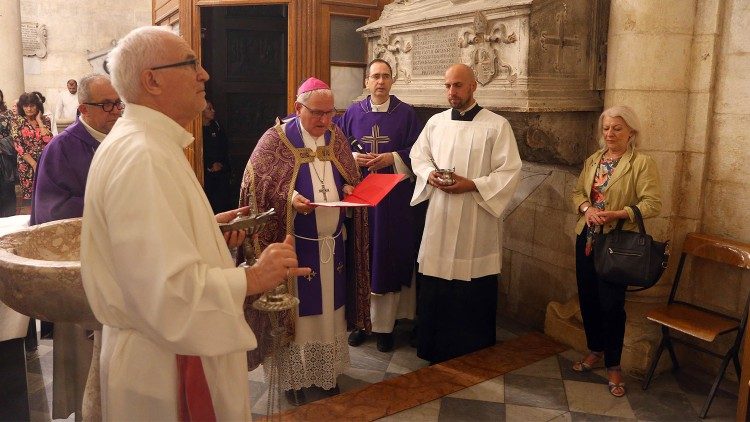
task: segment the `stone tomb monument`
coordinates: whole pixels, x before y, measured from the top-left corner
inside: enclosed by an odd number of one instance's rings
[[[540,163],[578,165],[597,147],[592,138],[595,123],[602,108],[609,4],[608,0],[396,0],[384,8],[380,19],[359,29],[367,41],[370,58],[381,58],[391,63],[396,79],[391,92],[416,107],[447,108],[443,85],[444,71],[453,63],[461,62],[473,68],[479,84],[476,96],[481,106],[500,113],[511,121],[523,160]]]

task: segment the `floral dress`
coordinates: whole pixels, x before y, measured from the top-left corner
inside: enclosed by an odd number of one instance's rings
[[[42,121],[45,127],[50,131],[47,135],[42,135],[41,128],[36,128],[24,117],[18,116],[12,126],[12,136],[14,140],[17,153],[18,172],[24,200],[31,199],[33,188],[33,183],[34,171],[31,165],[22,158],[23,154],[28,154],[32,157],[34,161],[38,161],[42,151],[52,138],[51,131],[51,124],[50,119],[46,116],[42,116]]]
[[[590,196],[592,206],[601,210],[605,210],[606,200],[606,192],[609,180],[619,162],[621,157],[614,159],[606,159],[603,154],[597,168],[592,186]],[[587,233],[587,239],[585,251],[586,256],[590,255],[593,245],[594,236],[601,231],[601,226],[593,226]]]

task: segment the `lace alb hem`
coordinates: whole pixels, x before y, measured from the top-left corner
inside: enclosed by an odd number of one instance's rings
[[[346,332],[336,336],[334,342],[313,342],[300,345],[293,343],[281,350],[277,357],[280,362],[278,374],[275,373],[274,356],[267,357],[263,363],[265,382],[270,383],[271,376],[277,376],[282,390],[300,389],[315,385],[324,389],[330,389],[336,386],[337,376],[349,367],[350,360]]]

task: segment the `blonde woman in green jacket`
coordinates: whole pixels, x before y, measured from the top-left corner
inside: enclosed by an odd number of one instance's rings
[[[571,199],[579,215],[576,231],[576,274],[580,305],[589,354],[573,365],[573,370],[580,372],[589,371],[603,359],[607,369],[608,387],[611,394],[619,398],[626,394],[620,364],[624,336],[626,316],[624,307],[625,287],[599,282],[596,275],[592,251],[594,234],[602,230],[606,233],[614,228],[618,220],[625,219],[624,229],[637,231],[634,214],[629,205],[637,205],[644,218],[657,216],[661,210],[660,185],[656,161],[636,149],[640,125],[639,119],[633,110],[626,106],[613,106],[600,115],[598,127],[602,148],[586,159]]]

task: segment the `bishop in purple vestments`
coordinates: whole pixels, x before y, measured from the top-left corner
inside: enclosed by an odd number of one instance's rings
[[[42,152],[37,166],[32,196],[30,224],[34,225],[64,219],[82,217],[86,182],[92,159],[97,148],[121,115],[124,106],[106,75],[89,75],[81,79],[78,90],[80,118],[61,133],[52,139]],[[53,358],[53,418],[68,418],[73,411],[80,417],[84,389],[92,356],[92,344],[85,330],[73,324],[56,323],[53,334],[55,350]]]
[[[299,306],[291,311],[282,313],[281,319],[291,335],[291,341],[277,357],[281,362],[280,366],[265,367],[267,376],[277,369],[279,382],[293,404],[304,402],[302,388],[314,386],[333,392],[337,391],[336,378],[349,364],[349,354],[346,339],[347,324],[365,328],[368,323],[369,303],[363,304],[360,299],[369,299],[369,280],[367,276],[367,233],[365,212],[355,211],[355,231],[346,233],[343,227],[345,213],[338,208],[317,207],[311,203],[338,201],[361,177],[341,130],[330,123],[334,114],[333,95],[327,85],[313,77],[301,86],[295,104],[296,116],[268,130],[261,138],[251,156],[244,173],[240,197],[241,205],[250,205],[252,211],[264,211],[273,207],[277,212],[257,238],[256,255],[267,245],[288,234],[294,235],[299,264],[312,268],[312,273],[306,277],[290,278],[287,283],[291,292],[296,293],[300,300]],[[246,317],[258,340],[258,348],[248,353],[249,365],[254,368],[270,351],[270,325],[267,315],[260,314],[249,305],[254,298],[250,297],[246,303]],[[344,247],[344,236],[351,236],[360,243],[354,261],[358,278],[347,280],[347,259]]]
[[[369,208],[371,288],[373,296],[371,302],[372,330],[378,337],[377,348],[385,353],[393,348],[392,332],[396,318],[413,318],[415,305],[413,278],[421,223],[420,212],[424,213],[424,207],[412,208],[409,203],[414,190],[414,185],[410,166],[409,151],[423,128],[414,108],[389,94],[393,81],[390,65],[383,60],[375,59],[369,64],[365,83],[371,95],[349,107],[338,123],[350,141],[356,160],[364,175],[374,172],[385,173],[400,173],[409,176],[402,181],[375,207]],[[356,346],[361,344],[365,336],[364,331],[354,331],[349,338],[349,345]]]

